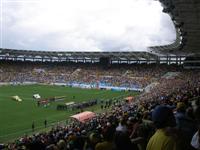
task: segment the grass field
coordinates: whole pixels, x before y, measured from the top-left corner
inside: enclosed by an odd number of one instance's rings
[[[4,86],[0,87],[0,143],[9,141],[14,139],[25,134],[31,134],[31,125],[34,120],[36,131],[44,130],[44,120],[46,119],[49,125],[57,122],[67,120],[69,116],[73,114],[78,111],[60,111],[56,110],[57,104],[63,104],[67,102],[72,102],[70,101],[78,102],[87,101],[93,99],[102,99],[104,100],[116,97],[134,95],[138,93],[131,92],[102,90],[72,88],[68,87],[56,86],[34,85],[19,85],[15,86]],[[57,96],[66,96],[64,101],[55,102],[51,103],[48,107],[38,107],[36,102],[32,97],[34,93],[39,93],[42,98],[47,98]],[[101,106],[97,105],[89,108],[85,108],[84,110],[99,111]],[[11,96],[15,96],[13,95],[18,95],[22,100],[22,102],[18,102],[11,99]],[[72,97],[75,96],[75,98]]]

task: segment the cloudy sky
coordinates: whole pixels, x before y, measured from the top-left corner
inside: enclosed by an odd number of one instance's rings
[[[37,50],[84,51],[144,51],[148,46],[168,44],[173,42],[175,39],[175,30],[170,17],[166,14],[162,13],[162,9],[161,5],[158,1],[150,0],[1,0],[1,9],[0,7],[1,15],[0,20],[1,26],[0,47],[5,48]]]

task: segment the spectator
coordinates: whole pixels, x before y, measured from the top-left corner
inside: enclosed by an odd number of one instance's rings
[[[136,150],[138,149],[137,145],[136,145],[133,143],[131,141],[127,133],[128,132],[125,132],[117,131],[115,135],[115,140],[116,150]]]
[[[190,144],[190,142],[192,138],[192,137],[197,129],[197,125],[195,121],[191,118],[187,116],[186,115],[186,105],[182,102],[178,102],[177,105],[177,111],[175,115],[176,120],[177,128],[179,131],[180,136],[181,144],[180,144],[182,148],[181,149],[191,150],[193,149]]]
[[[127,132],[127,128],[125,119],[123,118],[121,118],[119,123],[116,129],[116,131]]]
[[[32,124],[31,128],[32,126],[32,132],[34,132],[35,128],[35,124],[33,120]]]
[[[96,144],[95,149],[96,150],[113,150],[115,148],[114,141],[114,136],[115,130],[114,126],[110,126],[106,127],[106,128],[103,134],[103,141]]]
[[[177,150],[177,141],[175,135],[172,135],[174,134],[169,131],[171,130],[170,128],[175,126],[176,124],[174,116],[171,109],[165,106],[161,106],[161,105],[156,107],[152,114],[152,119],[157,129],[155,133],[151,138],[148,143],[147,148],[147,150]]]
[[[44,125],[46,129],[47,126],[47,120],[45,118]]]

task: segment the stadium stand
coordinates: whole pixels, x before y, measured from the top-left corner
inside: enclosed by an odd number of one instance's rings
[[[175,66],[159,65],[159,66],[155,64],[149,65],[113,65],[108,69],[103,69],[97,65],[89,65],[81,63],[77,64],[71,64],[66,66],[61,63],[60,64],[56,63],[45,63],[47,64],[30,62],[26,63],[20,62],[6,62],[1,62],[0,82],[25,83],[35,83],[33,82],[40,83],[56,83],[77,84],[88,84],[93,85],[97,88],[103,86],[125,87],[142,89],[143,88],[150,84],[152,80],[155,80],[170,71],[177,71],[182,70]],[[77,71],[81,71],[78,74]]]
[[[199,41],[200,37],[199,19],[200,9],[200,0],[194,0],[190,1],[182,0],[158,0],[162,3],[164,12],[169,14],[175,26],[177,33],[177,38],[175,42],[169,45],[149,47],[150,53],[144,52],[137,52],[133,53],[129,52],[107,53],[88,53],[76,52],[78,53],[67,52],[59,53],[60,58],[56,52],[41,52],[12,50],[6,49],[1,49],[0,54],[0,59],[6,61],[2,61],[0,67],[0,82],[35,82],[39,83],[64,82],[69,82],[97,84],[100,82],[112,86],[123,86],[144,88],[151,83],[156,82],[147,92],[144,92],[135,98],[134,102],[130,103],[120,100],[112,105],[110,110],[100,114],[98,114],[86,123],[76,122],[72,122],[66,125],[59,125],[46,132],[42,132],[28,136],[24,136],[13,142],[5,144],[0,144],[1,149],[5,148],[11,150],[19,149],[38,150],[120,150],[124,149],[141,150],[200,150],[200,75],[199,70],[194,70],[197,62],[199,64],[199,57],[193,58],[196,54],[199,54],[200,45]],[[108,57],[112,65],[107,66],[103,68],[96,64],[101,56],[107,59],[106,63],[108,63]],[[177,65],[184,64],[184,60],[188,61],[192,67],[187,70]],[[38,54],[40,57],[40,62],[33,62]],[[44,62],[53,58],[56,57],[56,62]],[[169,72],[176,72],[176,75],[169,77]],[[117,65],[112,63],[117,60]],[[132,64],[132,62],[138,63],[138,65]],[[86,58],[89,58],[90,65]],[[168,65],[173,63],[177,64],[175,65]],[[79,61],[80,56],[83,60]],[[163,61],[167,64],[162,65]],[[144,60],[145,64],[141,64]],[[25,62],[28,60],[32,62]]]
[[[151,87],[150,91],[144,92],[135,98],[133,102],[119,101],[117,103],[113,103],[110,109],[104,113],[98,114],[90,120],[84,123],[78,122],[72,122],[69,124],[63,125],[59,125],[47,132],[43,132],[28,136],[21,137],[14,142],[3,145],[10,149],[61,149],[60,147],[71,150],[76,149],[112,149],[123,149],[121,148],[128,145],[127,149],[145,149],[150,138],[154,133],[158,127],[154,125],[155,121],[151,114],[156,110],[157,106],[166,106],[173,114],[176,124],[173,128],[168,125],[158,130],[163,132],[156,132],[154,137],[161,134],[169,133],[173,140],[171,149],[175,145],[179,147],[179,149],[193,149],[190,144],[192,137],[198,129],[199,120],[199,116],[200,78],[200,72],[197,70],[186,70],[181,67],[183,66],[150,64],[127,65],[119,64],[111,65],[107,70],[103,69],[95,64],[91,65],[83,64],[67,64],[70,66],[65,66],[60,63],[51,63],[17,62],[4,61],[1,66],[2,73],[0,75],[1,82],[31,82],[31,81],[43,83],[59,82],[73,82],[71,81],[92,83],[96,81],[100,82],[102,80],[107,84],[118,85],[122,84],[123,85],[126,78],[133,77],[132,83],[137,78],[141,79],[140,86],[148,79],[148,83],[143,86],[155,81],[159,83]],[[166,124],[167,116],[164,114],[157,118],[160,124]],[[146,149],[152,149],[153,146],[151,142]],[[59,72],[64,75],[62,79],[59,76]],[[81,70],[81,73],[76,74],[77,70]],[[162,138],[163,142],[169,137]],[[89,78],[91,74],[94,78]],[[130,83],[125,86],[131,85]],[[23,75],[23,78],[19,77]]]

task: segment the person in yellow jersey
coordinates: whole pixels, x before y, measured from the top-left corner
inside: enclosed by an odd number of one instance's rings
[[[172,111],[169,107],[161,105],[160,105],[156,107],[152,113],[152,120],[154,123],[156,128],[156,132],[154,134],[150,139],[147,145],[146,150],[178,150],[178,144],[176,138],[177,138],[175,132],[173,132],[173,127],[175,127],[176,123],[174,115]]]

